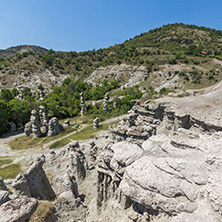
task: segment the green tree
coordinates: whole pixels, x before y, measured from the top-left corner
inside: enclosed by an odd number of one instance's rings
[[[0,127],[1,125],[0,130],[0,135],[3,135],[1,134],[6,133],[9,129],[9,122],[11,115],[12,114],[10,105],[6,102],[4,101],[0,101]]]
[[[26,97],[32,96],[32,95],[31,91],[29,87],[24,87],[24,89],[22,91],[23,96]]]
[[[1,92],[1,97],[0,95],[1,100],[3,100],[7,102],[9,102],[13,97],[13,95],[9,89],[2,89]]]
[[[24,124],[28,122],[30,118],[31,110],[30,103],[26,100],[20,101],[18,100],[14,99],[10,101],[11,112],[11,116],[12,120],[16,123],[20,123]]]

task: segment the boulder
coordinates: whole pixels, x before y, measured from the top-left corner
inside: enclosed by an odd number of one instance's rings
[[[29,122],[25,124],[25,127],[24,132],[27,137],[29,137],[32,133],[32,124],[33,123]]]
[[[70,119],[69,121],[68,119],[64,121],[64,126],[63,124],[64,128],[65,128],[70,126]]]
[[[48,136],[54,136],[58,134],[59,134],[60,130],[60,125],[58,119],[55,117],[54,117],[50,119],[48,126],[49,130],[48,128]]]
[[[70,150],[74,150],[79,148],[79,142],[77,141],[73,141],[68,144]]]
[[[0,208],[1,222],[23,222],[28,221],[37,208],[38,204],[38,202],[36,199],[32,198],[16,198],[18,199],[11,200],[7,202],[0,206]]]

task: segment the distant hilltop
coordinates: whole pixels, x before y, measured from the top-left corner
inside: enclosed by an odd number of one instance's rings
[[[26,52],[32,52],[36,55],[40,55],[45,54],[48,50],[44,48],[39,46],[29,45],[18,45],[20,46],[15,46],[2,50],[0,50],[0,57],[2,58],[6,58],[16,55],[17,53],[21,53],[19,54]]]

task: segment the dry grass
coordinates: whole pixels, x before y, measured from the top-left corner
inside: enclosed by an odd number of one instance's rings
[[[104,130],[108,130],[109,124],[104,124],[100,126],[102,127],[98,129],[94,129],[92,125],[86,127],[81,130],[78,131],[74,134],[68,137],[55,142],[56,143],[51,144],[49,148],[51,149],[55,149],[65,145],[69,143],[72,140],[84,140],[92,138],[95,138],[97,133]]]
[[[11,164],[13,161],[12,160],[6,157],[2,157],[0,160],[0,167],[4,166],[2,165]]]
[[[51,215],[52,215],[54,207],[54,203],[47,201],[39,201],[39,204],[36,210],[32,216],[29,221],[32,222],[40,222],[47,221],[47,218]]]
[[[12,164],[2,168],[0,168],[0,176],[4,179],[12,179],[16,177],[19,173],[22,173],[20,164],[18,163],[16,164]]]
[[[42,147],[43,145],[44,144],[54,140],[56,140],[62,137],[67,135],[72,132],[76,130],[71,127],[69,127],[65,129],[66,130],[57,135],[52,137],[44,137],[36,138],[23,136],[19,137],[14,140],[13,140],[8,143],[12,150],[19,150],[33,148]]]

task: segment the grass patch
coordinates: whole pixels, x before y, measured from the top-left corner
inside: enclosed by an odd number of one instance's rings
[[[88,126],[74,134],[69,137],[70,139],[75,140],[84,140],[92,138],[95,138],[97,133],[103,130],[108,130],[109,124],[104,124],[100,126],[102,127],[98,129],[94,129],[92,125]]]
[[[33,215],[31,217],[29,221],[32,222],[39,222],[46,221],[49,216],[53,213],[54,205],[52,202],[46,201],[39,201],[38,207],[37,208]]]
[[[0,168],[0,176],[4,179],[12,179],[16,177],[20,172],[21,174],[21,168],[20,164],[16,163],[18,164],[12,164],[2,168]]]
[[[109,124],[104,124],[100,126],[102,127],[98,129],[94,129],[92,125],[86,127],[81,130],[77,131],[76,133],[66,138],[62,139],[58,141],[57,141],[49,146],[50,149],[55,149],[63,146],[68,144],[71,140],[86,140],[91,138],[95,138],[97,133],[101,131],[103,131],[108,130],[109,126]]]
[[[76,133],[70,136],[70,139],[75,140],[84,140],[92,138],[94,138],[96,133],[99,130],[93,129],[93,126],[91,125],[89,126],[88,126],[81,130],[76,132]]]
[[[5,158],[1,158],[0,161],[0,167],[7,164],[11,164],[13,161],[10,159]]]
[[[55,149],[63,146],[69,143],[70,141],[70,139],[69,138],[65,138],[63,139],[62,139],[53,143],[49,146],[49,149]]]
[[[93,129],[93,128],[92,124],[82,129],[77,130],[72,128],[74,122],[76,124],[83,123],[88,123],[88,122],[92,123],[95,116],[91,115],[89,117],[85,116],[72,118],[70,121],[73,124],[69,127],[65,128],[65,131],[60,132],[58,135],[51,137],[46,136],[46,137],[35,138],[31,137],[22,136],[17,138],[13,140],[8,143],[12,150],[19,150],[33,148],[41,147],[45,144],[55,140],[59,140],[52,143],[49,147],[50,149],[54,149],[58,148],[67,144],[72,140],[84,140],[92,138],[94,138],[98,132],[104,130],[108,130],[108,128],[110,124],[100,124],[101,128],[97,129]],[[75,131],[76,131],[76,133],[70,136],[63,139],[59,139],[62,137],[66,136]],[[103,119],[99,118],[100,122],[105,119]],[[79,118],[77,123],[77,119],[75,118]]]
[[[22,136],[20,137],[19,137],[13,140],[8,143],[12,150],[17,150],[26,149],[38,146],[38,145],[42,139],[43,138],[37,138]]]

